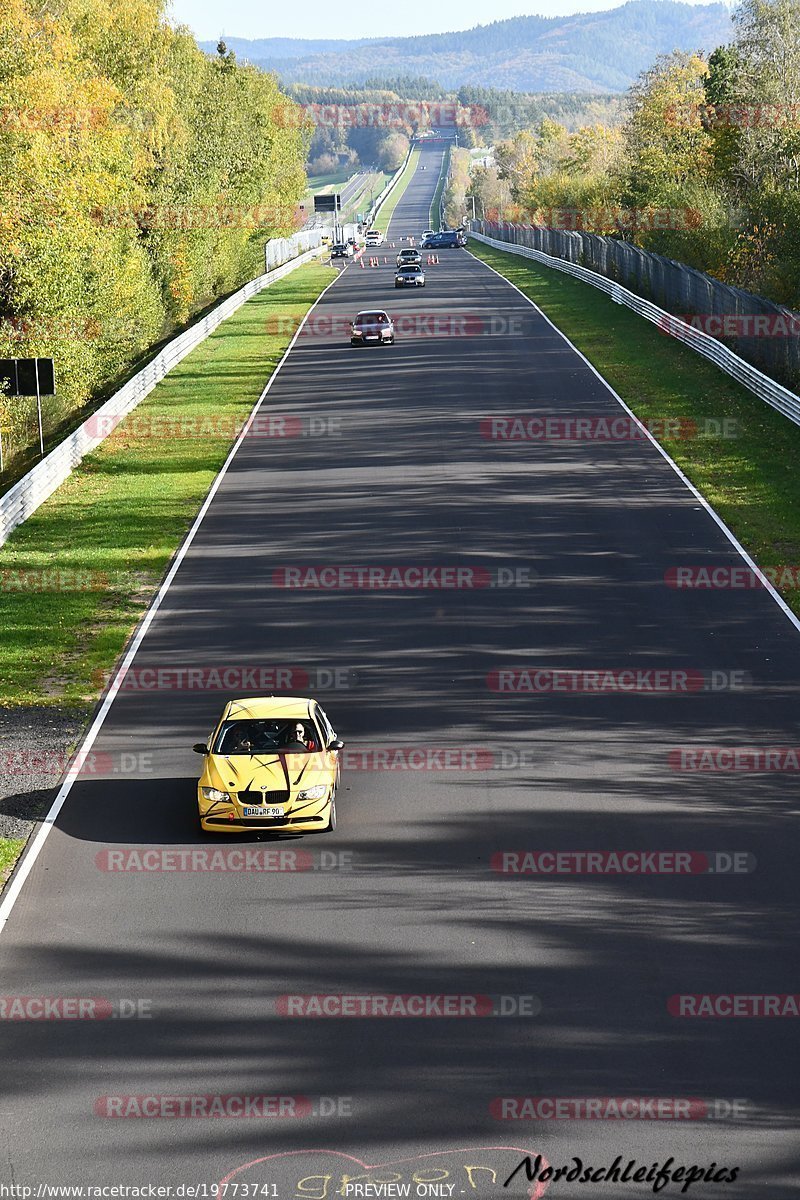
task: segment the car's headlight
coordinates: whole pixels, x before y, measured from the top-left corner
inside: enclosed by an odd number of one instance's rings
[[[327,785],[319,784],[298,793],[297,800],[318,800],[323,798],[326,794],[328,790]]]
[[[215,802],[230,801],[231,797],[229,793],[212,787],[202,787],[200,790],[203,797],[208,800]]]

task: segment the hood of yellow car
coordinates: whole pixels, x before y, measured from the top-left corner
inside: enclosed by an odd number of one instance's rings
[[[292,794],[321,783],[331,783],[333,772],[327,761],[328,755],[319,753],[278,754],[270,753],[249,756],[245,755],[234,755],[229,758],[213,755],[209,756],[207,770],[211,785],[226,791],[265,791],[288,790]]]

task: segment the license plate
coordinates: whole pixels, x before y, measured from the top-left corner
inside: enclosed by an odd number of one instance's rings
[[[243,816],[248,817],[283,818],[285,815],[285,810],[283,806],[245,806],[243,810]]]
[[[376,334],[370,334],[366,335],[366,340],[379,340],[380,335]]]

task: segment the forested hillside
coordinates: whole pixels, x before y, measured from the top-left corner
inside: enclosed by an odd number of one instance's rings
[[[612,10],[556,17],[521,16],[461,31],[412,37],[343,40],[326,46],[310,41],[305,52],[300,41],[292,40],[288,47],[282,39],[228,39],[239,54],[264,68],[277,71],[283,81],[316,84],[362,84],[376,76],[412,75],[438,79],[445,88],[457,88],[465,84],[530,92],[543,91],[622,92],[657,55],[677,49],[710,51],[730,36],[730,16],[727,8],[721,3],[693,6],[669,0],[633,0]]]
[[[501,142],[495,148],[496,166],[474,168],[470,185],[478,213],[563,229],[579,229],[622,237],[710,273],[716,277],[795,308],[800,307],[800,246],[796,232],[800,218],[800,0],[743,0],[735,13],[732,40],[706,56],[677,52],[659,57],[640,75],[625,99],[626,119],[618,128],[595,122],[573,132],[549,118]]]

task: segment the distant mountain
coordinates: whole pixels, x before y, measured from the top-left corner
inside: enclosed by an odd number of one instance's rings
[[[360,84],[377,75],[427,76],[452,89],[467,84],[529,92],[556,91],[621,92],[659,55],[676,49],[710,51],[731,38],[730,10],[722,3],[693,6],[670,0],[633,0],[612,10],[561,17],[521,16],[462,31],[411,37],[346,40],[258,39],[225,38],[228,49],[234,49],[238,56],[266,70],[275,71],[285,83],[300,82],[318,85]],[[216,43],[205,41],[202,48],[215,53]]]

